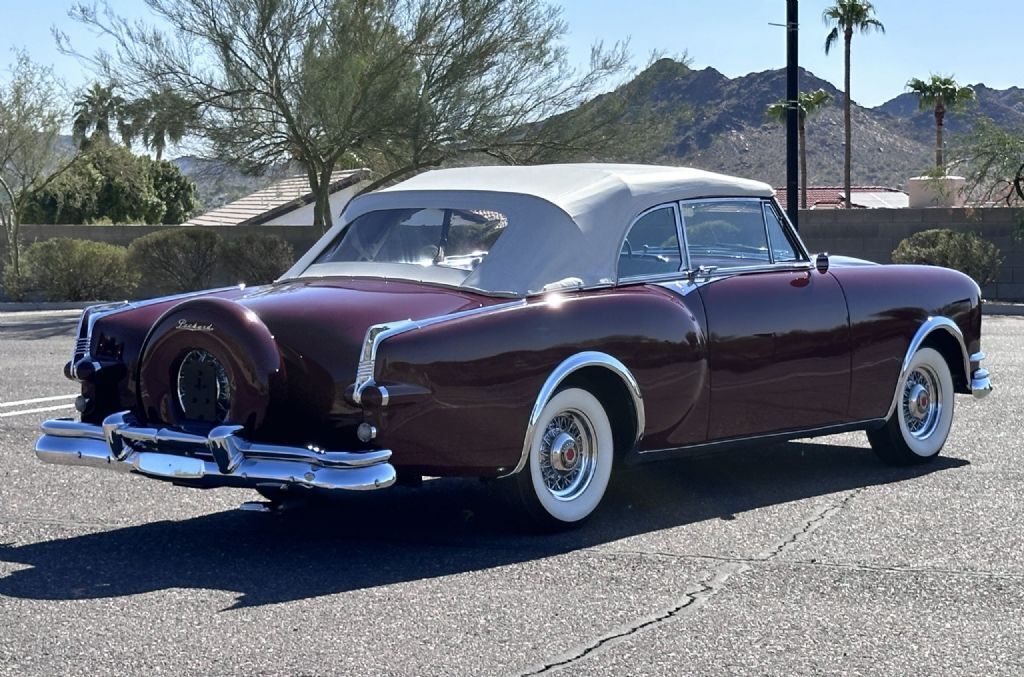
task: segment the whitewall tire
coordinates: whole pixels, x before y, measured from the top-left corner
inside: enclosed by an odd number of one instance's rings
[[[614,438],[608,416],[599,400],[584,389],[567,388],[556,393],[545,405],[532,432],[526,466],[513,479],[512,494],[527,518],[538,526],[550,528],[563,528],[579,524],[596,509],[604,495],[610,479],[614,456]]]
[[[952,424],[954,408],[954,393],[952,377],[948,364],[939,352],[931,348],[921,348],[914,355],[900,385],[895,411],[882,428],[867,432],[872,447],[881,459],[889,463],[903,465],[925,462],[938,456],[949,434]]]

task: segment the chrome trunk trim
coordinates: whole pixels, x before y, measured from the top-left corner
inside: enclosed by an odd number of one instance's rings
[[[183,481],[205,487],[227,486],[252,488],[269,483],[321,489],[364,490],[388,487],[395,482],[396,472],[390,464],[391,450],[373,450],[362,452],[334,451],[256,443],[240,437],[240,426],[218,426],[206,437],[168,428],[143,427],[136,424],[127,411],[108,416],[100,426],[63,419],[48,420],[42,424],[43,434],[36,443],[36,456],[44,462],[67,465],[83,465],[139,474],[156,479]]]
[[[376,357],[381,344],[387,339],[400,334],[446,322],[491,312],[501,312],[527,305],[527,300],[521,300],[487,305],[443,315],[414,320],[401,320],[372,325],[367,329],[360,355],[352,399],[357,404],[361,404],[363,390],[374,383]],[[381,406],[386,406],[385,400]]]

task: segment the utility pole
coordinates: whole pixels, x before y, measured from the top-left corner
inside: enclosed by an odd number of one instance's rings
[[[786,22],[787,36],[787,132],[786,145],[787,167],[787,203],[786,207],[789,218],[795,228],[799,231],[798,220],[799,191],[798,172],[798,103],[799,97],[798,64],[798,0],[787,0],[787,18]]]

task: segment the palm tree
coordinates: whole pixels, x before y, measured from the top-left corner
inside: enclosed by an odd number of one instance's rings
[[[851,127],[851,89],[850,85],[851,63],[851,45],[854,31],[865,33],[875,30],[884,33],[885,29],[882,23],[873,16],[874,8],[871,2],[864,0],[837,0],[836,4],[824,11],[823,18],[824,24],[833,26],[825,40],[825,51],[827,55],[842,35],[845,47],[844,100],[845,151],[844,158],[844,190],[846,207],[851,208],[851,142],[852,138]]]
[[[917,78],[911,79],[905,87],[919,96],[919,104],[921,111],[933,107],[936,126],[936,168],[944,172],[944,144],[943,135],[945,114],[947,110],[954,110],[966,104],[975,100],[975,92],[970,86],[960,87],[952,76],[931,75],[930,79],[926,81]]]
[[[819,89],[812,92],[801,92],[797,100],[800,168],[801,186],[801,209],[807,209],[807,167],[806,144],[806,118],[815,114],[832,98],[824,89]],[[781,100],[766,107],[766,113],[768,117],[785,124],[788,115],[789,105],[787,100]]]
[[[105,86],[95,82],[79,100],[75,102],[72,124],[72,135],[75,142],[83,149],[90,143],[97,139],[110,142],[110,124],[113,119],[122,130],[121,122],[125,103],[123,98],[114,94],[115,82]]]
[[[188,133],[196,121],[195,109],[183,97],[168,88],[150,93],[147,97],[133,102],[132,107],[139,111],[134,128],[144,145],[155,152],[156,160],[161,160],[163,151],[169,143],[176,144]]]

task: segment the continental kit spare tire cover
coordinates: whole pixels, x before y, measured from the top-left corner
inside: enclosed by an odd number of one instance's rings
[[[211,296],[184,301],[167,311],[153,326],[144,345],[138,373],[138,391],[144,415],[148,421],[189,428],[200,428],[223,424],[243,425],[251,431],[260,428],[272,399],[282,398],[286,382],[283,362],[273,335],[254,312],[232,301]]]

